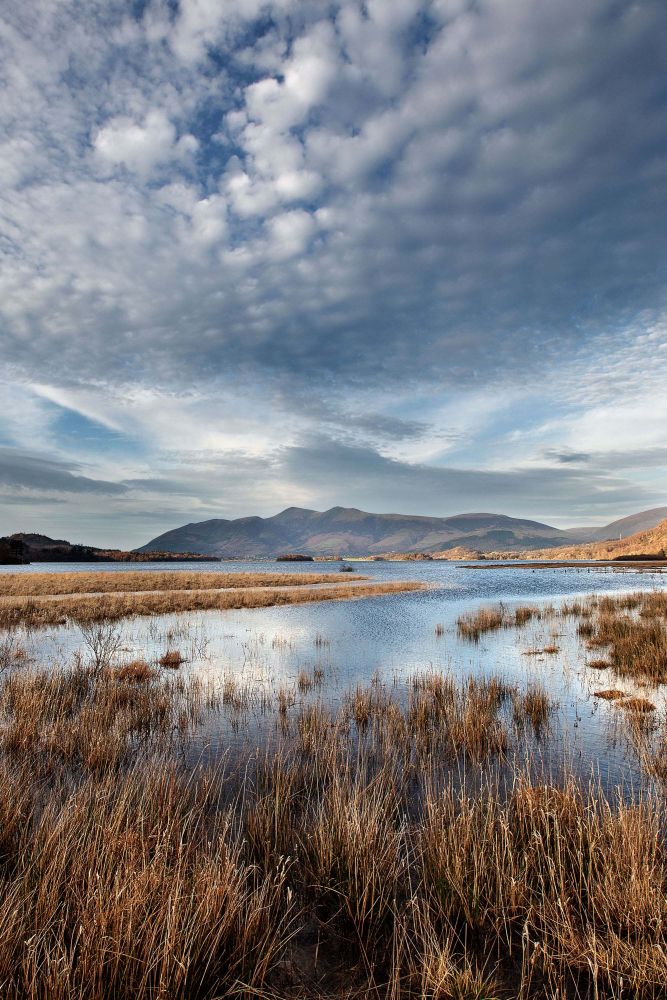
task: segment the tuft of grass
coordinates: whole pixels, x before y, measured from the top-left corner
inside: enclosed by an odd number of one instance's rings
[[[524,693],[515,695],[514,702],[514,713],[515,721],[519,723],[526,720],[531,724],[536,733],[540,733],[546,724],[554,706],[553,701],[543,686],[538,684],[531,684]]]
[[[609,701],[618,701],[624,699],[626,696],[626,692],[618,689],[605,689],[601,690],[594,691],[594,697]]]
[[[656,684],[667,682],[667,591],[653,591],[644,593],[604,597],[590,603],[586,609],[586,616],[578,625],[578,634],[588,640],[589,649],[604,648],[608,650],[605,662],[620,676],[644,679]]]
[[[610,668],[610,664],[607,660],[599,658],[594,658],[596,659],[589,660],[586,665],[591,668],[597,670],[605,670]]]
[[[159,665],[166,668],[173,669],[178,669],[185,660],[185,658],[178,649],[168,649],[159,659]]]
[[[141,659],[137,659],[124,664],[116,669],[114,673],[115,677],[120,681],[141,682],[146,682],[153,679],[155,675],[154,671],[146,661]]]
[[[298,675],[297,680],[297,686],[300,692],[305,693],[311,690],[314,684],[313,676],[304,670],[301,670]]]
[[[633,712],[642,713],[647,713],[655,711],[656,707],[654,703],[645,698],[639,697],[627,697],[620,703],[622,708]]]

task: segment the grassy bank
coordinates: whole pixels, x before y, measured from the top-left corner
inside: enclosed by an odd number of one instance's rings
[[[249,997],[536,998],[664,998],[667,979],[667,869],[664,800],[647,796],[639,805],[606,800],[596,786],[581,786],[570,777],[553,784],[531,774],[517,754],[523,735],[545,733],[554,707],[538,684],[521,689],[496,677],[461,681],[436,672],[414,676],[403,688],[388,688],[377,682],[351,691],[334,712],[304,696],[300,683],[258,696],[230,674],[215,687],[156,663],[117,662],[88,666],[81,661],[64,671],[17,668],[0,678],[0,996],[62,1000]],[[184,766],[197,726],[210,712],[225,715],[241,730],[260,712],[269,739],[257,752],[235,750],[212,765]]]
[[[0,628],[19,626],[36,627],[64,624],[68,622],[88,622],[196,611],[256,608],[330,600],[354,599],[423,589],[424,584],[407,582],[363,583],[335,583],[329,574],[319,587],[305,585],[284,587],[243,585],[234,589],[220,590],[161,590],[87,595],[75,593],[51,596],[11,596],[0,601]]]
[[[27,596],[168,591],[297,586],[310,586],[340,580],[339,574],[331,573],[203,572],[181,571],[119,571],[115,572],[58,572],[0,573],[0,596]],[[347,580],[362,580],[367,578],[356,574]]]

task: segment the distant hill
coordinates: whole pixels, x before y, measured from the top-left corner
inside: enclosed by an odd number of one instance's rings
[[[7,537],[0,538],[0,564],[22,564],[34,562],[99,562],[122,561],[140,562],[158,558],[174,561],[180,559],[191,561],[209,560],[210,556],[188,553],[153,553],[148,557],[140,553],[109,549],[105,549],[74,543],[61,539],[53,539],[48,536],[34,533],[17,533]]]
[[[657,507],[621,518],[601,527],[597,526],[579,527],[565,530],[565,534],[569,536],[571,543],[612,540],[619,540],[637,532],[649,530],[655,527],[667,517],[667,507]]]
[[[521,552],[509,551],[487,553],[487,557],[496,559],[513,558],[545,560],[551,559],[564,560],[610,560],[637,559],[641,557],[661,559],[667,558],[667,517],[655,527],[645,531],[640,531],[619,540],[595,541],[584,544],[525,550]]]
[[[162,534],[138,549],[139,553],[148,553],[156,549],[202,552],[225,558],[273,558],[288,551],[312,555],[340,555],[353,556],[376,555],[392,552],[417,552],[432,553],[464,546],[482,551],[501,548],[525,548],[571,542],[566,532],[539,522],[490,513],[470,513],[444,518],[395,514],[374,514],[351,508],[335,507],[324,512],[292,507],[272,517],[248,517],[232,520],[216,519],[188,524]]]

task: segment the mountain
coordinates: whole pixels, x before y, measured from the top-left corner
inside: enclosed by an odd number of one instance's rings
[[[510,558],[545,560],[634,560],[642,558],[651,559],[667,559],[667,517],[655,527],[645,531],[640,531],[621,539],[609,539],[605,541],[597,541],[576,545],[524,550],[519,552],[515,550],[502,552],[498,551],[487,553],[487,558],[501,559]]]
[[[655,527],[667,517],[667,507],[658,507],[643,511],[621,518],[601,527],[595,526],[577,527],[565,530],[565,534],[569,537],[572,543],[579,543],[610,540],[619,540],[637,532],[649,530]]]
[[[436,552],[462,545],[482,551],[501,547],[510,549],[564,544],[571,540],[566,533],[540,522],[489,513],[471,513],[444,518],[395,514],[377,514],[338,506],[324,512],[294,507],[268,518],[248,517],[233,520],[219,519],[191,523],[164,533],[138,549],[140,553],[162,550],[196,551],[226,558],[250,558],[273,557],[285,552],[299,552],[311,555],[376,555],[392,552]]]

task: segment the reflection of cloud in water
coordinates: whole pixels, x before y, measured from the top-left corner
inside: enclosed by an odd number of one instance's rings
[[[590,657],[576,633],[576,619],[535,618],[521,628],[485,633],[476,644],[458,637],[455,623],[460,614],[482,604],[498,602],[543,605],[577,594],[664,587],[665,577],[592,571],[495,569],[493,573],[476,572],[445,563],[406,564],[370,563],[362,569],[375,579],[420,579],[432,585],[429,590],[368,599],[221,612],[206,612],[133,620],[121,624],[123,639],[121,657],[157,659],[169,648],[179,649],[188,661],[181,670],[200,672],[219,682],[230,677],[254,689],[257,697],[248,708],[251,724],[220,728],[220,720],[211,719],[202,736],[218,747],[259,735],[265,720],[258,696],[279,690],[293,691],[297,704],[322,699],[336,706],[351,687],[369,684],[374,674],[391,686],[401,686],[413,673],[426,670],[449,671],[456,677],[497,674],[522,687],[540,681],[560,706],[550,729],[555,745],[566,748],[574,763],[587,772],[593,767],[610,780],[628,767],[625,744],[619,735],[618,708],[594,698],[593,691],[609,685],[599,672],[585,666]],[[30,632],[27,646],[37,662],[62,664],[83,648],[77,627]],[[647,696],[639,684],[615,678],[613,684],[636,696]],[[300,674],[313,679],[313,685],[297,689]],[[665,696],[660,692],[650,697],[664,712]],[[557,645],[558,654],[535,652]]]

